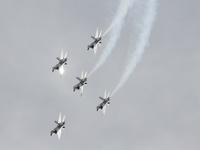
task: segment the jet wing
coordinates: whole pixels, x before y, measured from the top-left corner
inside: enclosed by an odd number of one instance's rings
[[[81,96],[82,96],[83,90],[83,86],[80,87],[81,92]]]
[[[104,115],[105,115],[106,111],[106,105],[104,105],[102,110]]]
[[[64,74],[64,68],[62,64],[59,69],[59,72],[61,76]]]
[[[97,43],[94,47],[94,52],[96,55],[97,49]]]
[[[60,139],[62,130],[61,129],[63,128],[61,128],[57,131],[57,135],[60,141]]]

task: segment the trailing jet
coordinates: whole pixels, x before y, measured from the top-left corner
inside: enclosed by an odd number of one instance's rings
[[[109,107],[110,101],[110,96],[109,98],[110,93],[109,91],[107,95],[105,90],[104,95],[104,99],[103,97],[99,97],[103,102],[96,107],[97,111],[100,109],[102,109],[102,110],[105,115],[106,109],[106,105],[108,105]]]
[[[101,38],[102,30],[98,36],[98,27],[96,31],[95,37],[93,36],[90,37],[94,39],[94,40],[91,44],[87,46],[87,50],[91,49],[90,48],[94,49],[94,53],[96,54],[97,50],[97,45],[101,46],[99,45],[101,45],[101,40],[102,36]]]
[[[59,115],[58,121],[55,121],[56,125],[57,123],[57,127],[56,127],[52,130],[50,132],[50,136],[54,135],[53,134],[53,133],[57,134],[57,135],[60,141],[61,133],[62,129],[66,128],[65,127],[64,124],[65,126],[65,116],[64,114],[63,118],[61,122],[61,112]]]
[[[83,92],[83,86],[88,83],[86,82],[87,80],[87,71],[85,72],[85,76],[82,69],[81,78],[77,77],[76,77],[79,81],[80,82],[73,87],[73,91],[77,90],[81,90],[81,96]]]
[[[64,58],[63,55],[63,50],[62,48],[60,58],[57,57],[58,62],[59,61],[57,65],[56,65],[52,68],[52,72],[54,72],[54,70],[59,70],[61,75],[62,74],[63,74],[64,69],[63,66],[68,64],[66,63],[67,61],[67,53],[66,51]]]

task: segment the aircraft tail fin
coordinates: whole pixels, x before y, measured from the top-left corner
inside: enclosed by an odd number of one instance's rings
[[[100,38],[102,34],[102,31],[101,31],[98,37]]]
[[[98,28],[97,28],[95,36],[95,38],[98,38]]]
[[[59,114],[58,123],[62,122],[61,121],[61,111]]]
[[[61,52],[60,59],[63,59],[63,49],[61,49]]]
[[[83,68],[81,74],[81,79],[85,78],[84,77]]]
[[[86,70],[84,77],[85,78],[87,78],[87,72]]]
[[[104,98],[106,98],[106,89],[104,93]]]
[[[62,121],[63,122],[65,122],[65,116],[64,114]]]
[[[67,51],[64,56],[64,58],[67,58]]]

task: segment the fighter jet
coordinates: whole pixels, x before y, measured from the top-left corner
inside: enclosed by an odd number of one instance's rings
[[[109,98],[110,93],[109,91],[107,95],[105,90],[104,95],[104,99],[103,97],[99,97],[103,102],[96,107],[97,111],[100,109],[102,109],[102,110],[105,115],[106,109],[106,105],[108,105],[109,107],[110,101],[110,96]]]
[[[102,36],[101,38],[102,30],[98,36],[98,27],[96,31],[95,37],[93,36],[90,37],[94,39],[94,40],[91,44],[87,46],[87,50],[91,49],[90,48],[94,49],[94,53],[96,54],[97,50],[97,45],[101,46],[99,45],[101,45],[101,40]]]
[[[65,126],[65,116],[64,114],[63,118],[61,122],[61,112],[59,115],[58,121],[55,121],[56,125],[57,123],[57,127],[56,127],[52,130],[50,132],[50,136],[54,135],[52,134],[54,133],[58,135],[59,140],[60,140],[62,128],[63,130],[65,128],[64,124]]]
[[[66,63],[67,59],[67,53],[66,51],[64,58],[63,55],[63,50],[62,48],[60,58],[57,57],[58,62],[59,60],[58,64],[53,67],[52,68],[52,72],[54,72],[54,70],[59,70],[62,75],[64,70],[63,66],[68,64]]]
[[[81,96],[83,92],[83,86],[88,83],[86,82],[87,80],[87,71],[85,72],[85,76],[82,69],[81,78],[77,77],[76,77],[79,81],[80,82],[73,87],[73,91],[75,91],[77,88],[77,90],[81,90]]]

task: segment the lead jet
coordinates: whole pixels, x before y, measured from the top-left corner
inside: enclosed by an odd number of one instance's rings
[[[61,122],[61,112],[59,115],[58,121],[53,121],[57,124],[57,128],[56,126],[53,130],[50,131],[50,136],[52,136],[54,132],[55,135],[56,133],[59,139],[60,140],[62,129],[66,128],[65,127],[64,124],[65,126],[65,116],[64,114],[63,118]]]
[[[99,45],[101,45],[101,40],[102,36],[101,38],[102,30],[98,36],[98,27],[96,31],[95,37],[93,36],[90,37],[94,39],[94,40],[91,44],[87,46],[87,50],[91,49],[90,48],[94,49],[94,53],[96,54],[97,50],[97,45],[101,46]]]
[[[63,75],[64,70],[63,66],[68,64],[66,63],[67,61],[67,53],[66,51],[64,58],[63,55],[63,50],[62,48],[60,58],[57,57],[58,62],[59,60],[58,64],[53,67],[52,68],[52,72],[54,72],[54,70],[59,70],[61,75],[62,73]]]
[[[102,109],[102,110],[105,115],[106,109],[106,105],[108,105],[109,107],[110,101],[110,96],[109,98],[110,93],[109,91],[107,95],[105,90],[104,94],[104,97],[99,97],[103,102],[96,107],[97,111],[100,109]]]
[[[87,82],[87,71],[85,72],[85,76],[82,70],[81,77],[82,78],[76,77],[79,81],[80,82],[73,87],[73,91],[75,92],[75,90],[81,90],[81,96],[83,92],[83,88],[85,84],[87,84],[86,80]]]

